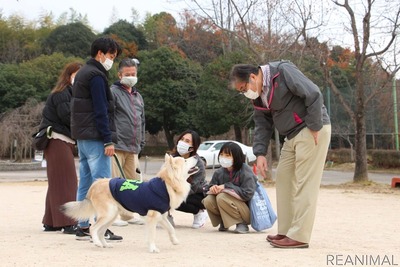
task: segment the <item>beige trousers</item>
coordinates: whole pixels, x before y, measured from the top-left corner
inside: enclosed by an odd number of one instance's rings
[[[221,193],[217,195],[209,195],[201,201],[207,210],[211,222],[214,227],[218,226],[222,221],[225,228],[228,228],[233,225],[240,224],[238,223],[250,224],[250,212],[249,208],[245,202],[238,199],[228,194],[224,193]]]
[[[315,145],[313,137],[309,129],[305,128],[298,133],[293,139],[284,141],[277,169],[276,187],[277,201],[278,229],[278,234],[285,235],[292,239],[300,242],[309,243],[314,223],[318,196],[322,175],[331,135],[331,125],[324,125],[318,135],[318,144]]]
[[[117,155],[118,159],[127,179],[140,179],[140,175],[136,173],[136,168],[140,168],[138,156],[138,154],[134,154],[129,152],[118,150],[116,150],[115,153]],[[122,175],[116,161],[114,157],[113,156],[112,165],[112,177],[122,177]]]

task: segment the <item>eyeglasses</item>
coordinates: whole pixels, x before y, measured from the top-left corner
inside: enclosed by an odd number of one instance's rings
[[[247,82],[243,85],[245,86],[240,87],[237,91],[241,94],[243,94],[247,92],[248,91],[247,84],[248,86],[248,82]]]

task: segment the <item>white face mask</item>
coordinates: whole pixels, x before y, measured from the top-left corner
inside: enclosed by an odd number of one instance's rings
[[[259,96],[258,92],[256,92],[250,89],[249,89],[244,93],[243,93],[245,96],[246,97],[253,100],[258,98]]]
[[[233,164],[233,159],[231,158],[221,157],[220,155],[219,160],[219,162],[222,167],[224,168],[228,168],[232,166]]]
[[[105,57],[105,61],[103,62],[101,62],[101,63],[106,70],[107,71],[111,69],[113,65],[113,60],[109,59],[110,58]]]
[[[137,83],[138,79],[136,76],[124,76],[126,77],[122,77],[120,81],[121,83],[122,84],[127,86],[131,88],[132,87]]]
[[[189,153],[190,145],[185,142],[181,141],[179,141],[177,145],[177,151],[181,156],[185,155]]]

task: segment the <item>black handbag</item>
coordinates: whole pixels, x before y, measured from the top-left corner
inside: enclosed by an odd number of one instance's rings
[[[51,130],[51,126],[46,127],[48,128],[44,128],[40,130],[36,133],[32,135],[33,138],[32,143],[32,147],[36,150],[43,150],[47,147],[49,140],[49,138],[48,138],[51,134],[52,128]]]

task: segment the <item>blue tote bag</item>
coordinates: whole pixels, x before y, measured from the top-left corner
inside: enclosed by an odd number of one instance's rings
[[[251,216],[251,225],[254,230],[260,231],[271,228],[275,222],[277,218],[276,214],[273,209],[265,189],[257,180],[256,189],[254,194],[249,203],[249,205]]]

